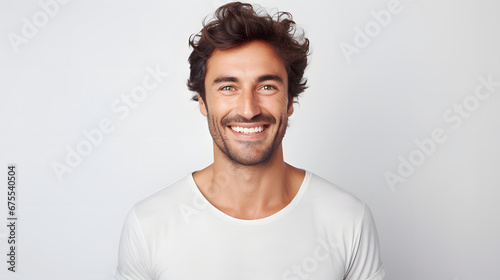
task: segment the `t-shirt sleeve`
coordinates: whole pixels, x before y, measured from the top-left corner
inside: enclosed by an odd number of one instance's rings
[[[153,278],[150,272],[150,262],[148,246],[145,240],[141,226],[134,209],[132,209],[125,220],[120,240],[118,258],[118,265],[117,272],[115,276],[115,280],[152,280]]]
[[[363,217],[358,232],[354,239],[355,243],[353,247],[353,251],[350,260],[350,264],[344,279],[347,280],[383,280],[385,275],[380,255],[379,243],[378,236],[373,217],[369,208],[365,204]]]

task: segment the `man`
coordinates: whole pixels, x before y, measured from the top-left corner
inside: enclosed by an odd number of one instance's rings
[[[288,165],[283,159],[282,142],[287,126],[287,119],[293,112],[293,100],[305,89],[304,70],[307,64],[309,41],[302,37],[294,38],[295,24],[288,13],[279,13],[273,17],[258,14],[250,4],[231,3],[217,9],[213,20],[205,24],[201,32],[189,40],[193,50],[189,58],[191,69],[188,87],[197,94],[192,98],[199,102],[201,113],[207,117],[209,129],[213,139],[214,162],[203,170],[192,173],[137,204],[127,216],[121,238],[117,279],[159,279],[163,280],[194,279],[318,279],[383,280],[384,273],[379,253],[378,239],[372,216],[366,205],[347,192],[309,172]]]

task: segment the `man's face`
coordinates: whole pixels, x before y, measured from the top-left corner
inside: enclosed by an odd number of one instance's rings
[[[226,50],[215,50],[207,63],[207,70],[205,80],[205,100],[199,98],[201,114],[207,116],[210,132],[215,143],[219,150],[235,163],[246,165],[255,165],[268,162],[276,149],[281,148],[281,143],[286,130],[288,117],[293,113],[292,103],[288,99],[288,78],[284,64],[269,44],[261,41],[253,41],[242,46]]]

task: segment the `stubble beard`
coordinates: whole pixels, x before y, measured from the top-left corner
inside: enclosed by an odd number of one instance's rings
[[[283,116],[280,120],[278,129],[271,142],[262,152],[256,151],[261,155],[251,154],[247,154],[256,152],[252,150],[252,146],[260,145],[257,143],[245,143],[250,151],[247,150],[238,152],[238,149],[233,147],[229,144],[229,139],[223,136],[223,131],[227,126],[223,124],[228,122],[224,120],[218,121],[208,113],[207,117],[209,124],[209,130],[214,142],[220,151],[235,164],[246,166],[255,166],[267,164],[272,158],[275,152],[280,145],[286,132],[287,124],[288,120],[287,116]],[[266,119],[272,119],[271,123],[276,123],[276,119],[273,117],[262,117]],[[242,118],[240,115],[238,119]],[[246,121],[250,123],[252,121]]]

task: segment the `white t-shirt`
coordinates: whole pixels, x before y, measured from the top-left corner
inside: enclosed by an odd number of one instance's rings
[[[227,215],[210,204],[198,189],[191,174],[166,187],[135,205],[126,218],[120,242],[118,271],[115,279],[140,280],[147,279],[170,280],[245,280],[249,279],[298,280],[308,279],[321,280],[381,280],[384,276],[379,250],[378,238],[371,212],[365,204],[351,194],[307,171],[304,180],[297,194],[289,204],[278,212],[262,219],[244,220]]]

